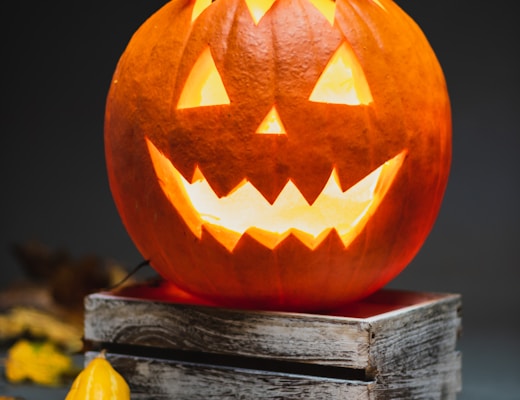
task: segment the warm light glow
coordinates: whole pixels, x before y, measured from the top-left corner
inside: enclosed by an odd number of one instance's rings
[[[329,22],[332,26],[334,23],[334,21],[336,5],[334,1],[332,0],[310,0],[310,1],[325,17]]]
[[[214,61],[209,47],[207,47],[200,56],[191,70],[181,94],[177,107],[179,109],[191,108],[203,106],[230,104],[230,101],[221,78]]]
[[[262,18],[272,6],[276,0],[245,0],[246,4],[255,23],[257,25]]]
[[[273,134],[275,135],[286,134],[286,132],[275,106],[273,106],[264,119],[258,128],[256,132],[258,134]]]
[[[384,10],[386,11],[386,9],[381,3],[379,0],[372,0],[373,2],[374,3]]]
[[[224,246],[231,252],[245,232],[271,250],[292,233],[303,243],[312,249],[319,245],[333,228],[337,231],[344,245],[348,246],[362,230],[385,196],[405,159],[406,149],[386,162],[345,192],[341,190],[337,173],[334,168],[324,189],[313,204],[309,205],[293,182],[289,181],[272,205],[266,200],[250,182],[244,180],[227,196],[218,199],[201,172],[197,169],[190,184],[173,166],[171,162],[147,139],[148,148],[158,180],[164,193],[193,233],[200,238],[203,226]]]
[[[212,4],[212,0],[195,0],[193,9],[192,14],[192,22],[196,20],[201,13],[208,7]]]
[[[309,99],[310,101],[317,102],[338,104],[353,105],[369,104],[373,101],[371,93],[362,68],[351,48],[344,42],[334,54],[319,79]]]

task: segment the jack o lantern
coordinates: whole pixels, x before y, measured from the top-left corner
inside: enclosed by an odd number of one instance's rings
[[[437,59],[419,27],[391,0],[172,0],[148,19],[132,37],[118,64],[107,99],[105,127],[106,158],[111,191],[125,227],[142,254],[164,278],[185,291],[223,306],[304,311],[328,310],[375,292],[396,276],[417,253],[435,222],[447,182],[451,156],[451,116],[446,84]]]

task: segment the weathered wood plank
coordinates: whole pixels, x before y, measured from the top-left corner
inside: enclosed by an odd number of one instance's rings
[[[455,400],[457,393],[461,391],[461,356],[459,352],[454,352],[439,357],[436,364],[430,364],[422,368],[416,370],[401,368],[394,371],[381,371],[376,374],[376,383],[374,386],[374,399],[398,399],[423,400]]]
[[[394,311],[369,318],[355,318],[343,316],[235,310],[125,298],[103,294],[93,294],[86,298],[85,339],[97,342],[113,342],[182,350],[246,356],[315,363],[353,368],[371,368],[372,363],[369,351],[374,336],[379,339],[378,329],[392,329],[384,344],[390,344],[392,335],[397,335],[396,340],[402,339],[398,326],[403,315]],[[430,308],[432,302],[445,304],[449,307],[457,307],[451,295],[446,299],[438,296],[424,303],[404,305],[407,313],[420,322],[422,310]],[[392,315],[393,326],[383,325],[378,322],[384,314]],[[359,315],[359,307],[375,308],[369,300],[357,306]],[[452,331],[442,330],[448,336],[452,335]]]
[[[443,354],[454,351],[461,328],[461,298],[457,295],[446,295],[432,298],[415,306],[405,307],[394,311],[373,316],[365,319],[370,325],[371,337],[370,346],[373,359],[377,359],[380,367],[388,363],[394,364],[401,361],[408,366],[412,359],[417,357],[418,361],[427,362],[429,356],[435,357],[435,354]],[[403,349],[407,349],[407,358],[401,357]],[[385,349],[385,356],[381,357],[379,353]],[[421,354],[421,351],[428,350],[428,354]],[[390,367],[395,368],[395,364]]]
[[[433,298],[417,307],[406,308],[367,318],[371,325],[370,360],[370,368],[374,368],[378,389],[393,395],[389,398],[434,399],[448,398],[461,390],[461,356],[456,350],[456,344],[461,328],[461,300],[459,295],[446,295],[442,299]]]
[[[425,369],[416,376],[403,376],[383,386],[374,381],[366,382],[281,373],[258,370],[225,367],[191,363],[161,360],[150,358],[114,354],[108,353],[107,357],[111,363],[125,378],[129,382],[133,399],[302,399],[342,399],[393,400],[397,399],[426,400],[432,399],[449,400],[456,399],[456,394],[459,390],[456,377],[460,372],[460,355],[456,353],[450,355],[444,364],[437,370],[430,368]],[[88,353],[87,360],[92,359],[96,353]],[[444,372],[453,378],[443,379]]]
[[[198,306],[192,306],[112,298],[101,295],[91,295],[86,302],[85,339],[98,342],[111,342],[195,351],[290,360],[359,368],[365,368],[368,357],[368,324],[343,318],[339,319],[326,316],[313,316],[305,314],[258,312],[247,312]]]
[[[276,373],[235,368],[169,361],[162,361],[148,358],[116,355],[108,353],[107,358],[111,363],[129,382],[133,400],[140,399],[168,399],[185,400],[207,399],[307,399],[320,400],[341,399],[371,400],[370,390],[374,383],[322,378],[300,375]],[[90,354],[89,359],[94,355]]]

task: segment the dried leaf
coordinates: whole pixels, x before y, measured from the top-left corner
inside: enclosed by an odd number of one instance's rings
[[[24,244],[16,244],[12,246],[13,252],[21,267],[25,272],[31,284],[46,288],[51,299],[59,307],[77,311],[83,308],[83,301],[85,296],[116,284],[121,274],[129,274],[118,264],[95,255],[88,255],[78,258],[73,257],[65,250],[52,250],[37,241],[31,241]]]
[[[22,307],[12,308],[8,314],[0,315],[0,341],[6,341],[16,339],[24,335],[29,335],[30,337],[39,338],[53,342],[71,352],[79,352],[82,348],[82,326],[68,323],[58,319],[52,315],[38,310]]]
[[[70,256],[65,250],[52,250],[36,240],[32,240],[22,244],[16,243],[11,246],[12,252],[19,264],[30,280],[37,281],[45,281],[53,276],[58,266],[64,264],[68,264],[70,261]]]

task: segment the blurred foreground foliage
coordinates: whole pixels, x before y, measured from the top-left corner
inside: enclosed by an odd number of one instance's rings
[[[22,281],[14,282],[0,292],[0,346],[7,350],[7,358],[3,360],[5,377],[11,383],[31,382],[39,385],[52,386],[69,383],[79,371],[72,361],[72,355],[83,352],[85,348],[83,340],[84,297],[88,294],[108,289],[127,278],[128,272],[116,262],[94,255],[74,258],[67,251],[50,249],[36,240],[22,244],[17,244],[12,247],[13,253],[25,276]],[[131,284],[131,279],[124,282]]]
[[[5,364],[5,374],[8,381],[12,383],[21,383],[27,381],[46,386],[58,386],[64,384],[79,373],[80,369],[74,363],[71,356],[60,349],[57,345],[50,341],[39,342],[20,339],[13,346],[9,348]]]

